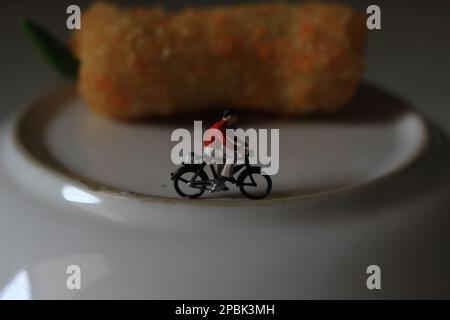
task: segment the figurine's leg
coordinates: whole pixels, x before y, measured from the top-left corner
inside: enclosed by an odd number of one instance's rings
[[[231,178],[232,176],[233,169],[234,165],[234,161],[232,160],[227,159],[226,163],[223,166],[223,168],[221,172],[221,176],[224,177]]]
[[[221,175],[223,174],[221,173],[223,170],[225,164],[221,163],[223,164],[218,164],[217,167],[217,172]]]
[[[211,146],[206,146],[208,147],[205,147],[203,152],[204,156],[204,157],[203,161],[207,163],[207,164],[211,163],[211,160],[213,156],[212,154],[214,150],[215,149]]]

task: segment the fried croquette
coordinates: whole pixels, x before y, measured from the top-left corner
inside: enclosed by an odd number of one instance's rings
[[[151,8],[141,7],[123,8],[107,2],[97,2],[82,13],[82,29],[76,32],[72,40],[73,50],[81,62],[78,87],[81,94],[93,110],[113,118],[124,119],[137,119],[155,116],[162,117],[201,111],[226,106],[239,110],[260,111],[285,115],[300,115],[318,111],[331,111],[342,107],[350,100],[362,76],[365,33],[366,29],[363,15],[344,5],[315,2],[292,4],[279,2],[203,8],[191,8],[176,12],[169,12],[157,7]]]

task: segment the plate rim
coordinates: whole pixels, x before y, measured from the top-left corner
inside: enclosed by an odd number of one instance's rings
[[[82,176],[71,172],[69,170],[63,171],[47,161],[38,157],[30,150],[26,147],[22,140],[25,139],[22,132],[24,124],[32,111],[50,103],[56,99],[71,100],[74,96],[78,96],[75,84],[66,84],[50,91],[40,97],[31,103],[27,104],[25,108],[16,114],[13,120],[13,144],[17,152],[29,162],[33,165],[51,174],[55,177],[63,181],[68,182],[90,192],[94,192],[96,196],[100,196],[104,193],[109,196],[140,200],[146,203],[160,203],[179,204],[199,206],[224,207],[255,207],[271,205],[277,205],[295,202],[301,202],[315,200],[325,200],[345,193],[361,191],[394,177],[410,168],[421,160],[428,149],[429,145],[431,125],[426,117],[416,110],[411,108],[411,111],[422,121],[424,132],[424,139],[409,159],[394,169],[370,180],[353,185],[325,191],[320,191],[307,194],[299,194],[295,192],[290,193],[286,193],[279,197],[263,199],[257,201],[244,198],[214,198],[192,199],[175,198],[148,194],[116,188],[103,183],[98,182],[91,178]],[[52,116],[48,113],[47,117]]]

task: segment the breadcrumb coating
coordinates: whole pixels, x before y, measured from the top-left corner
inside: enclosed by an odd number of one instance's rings
[[[107,2],[96,2],[82,13],[82,30],[76,32],[72,41],[74,50],[81,62],[79,90],[91,108],[110,117],[122,119],[137,119],[155,116],[162,117],[195,112],[226,106],[240,110],[259,111],[288,115],[301,115],[316,111],[329,111],[338,109],[350,100],[362,76],[365,33],[366,32],[364,16],[343,5],[315,2],[292,4],[278,2],[203,8],[191,8],[176,12],[169,12],[157,7],[150,8],[142,7],[123,8]]]

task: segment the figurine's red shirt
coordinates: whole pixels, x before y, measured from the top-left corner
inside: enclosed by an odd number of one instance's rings
[[[222,146],[223,144],[226,148],[226,121],[225,121],[222,119],[218,121],[211,126],[210,129],[215,129],[219,130],[222,134],[221,138]],[[214,142],[215,138],[215,136],[207,133],[204,139],[204,145],[205,147]]]

